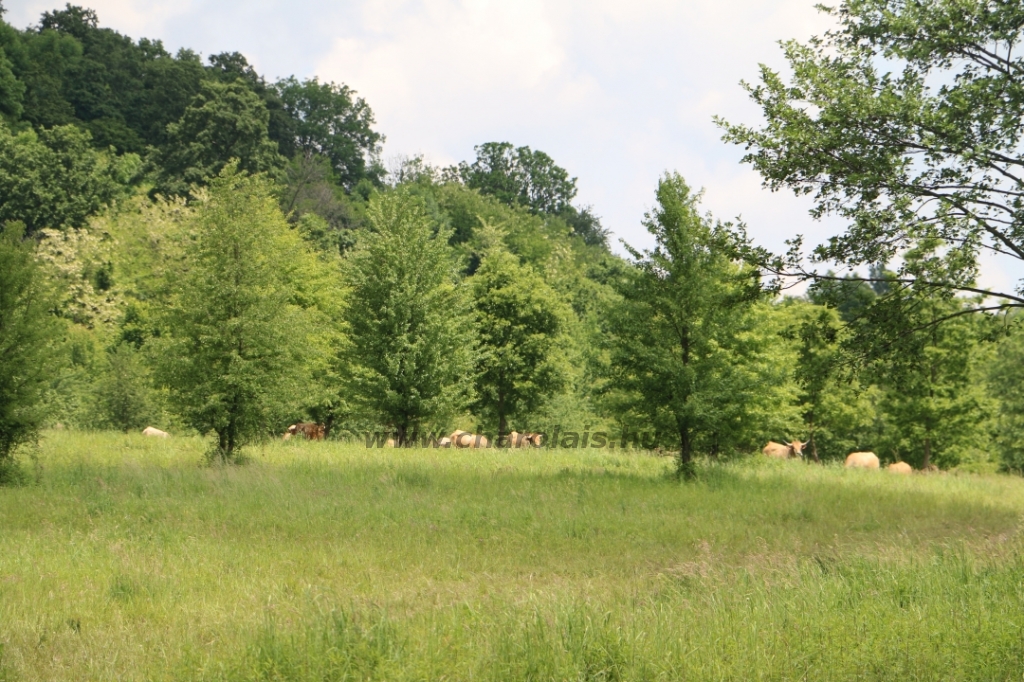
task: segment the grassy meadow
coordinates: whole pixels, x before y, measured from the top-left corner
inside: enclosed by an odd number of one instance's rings
[[[1023,479],[991,475],[896,475],[764,460],[700,466],[698,482],[678,482],[668,459],[613,451],[518,451],[382,450],[338,443],[279,442],[252,449],[246,466],[204,467],[201,439],[48,432],[37,450],[22,458],[28,482],[0,490],[0,680],[847,680],[1021,679],[1024,668]]]

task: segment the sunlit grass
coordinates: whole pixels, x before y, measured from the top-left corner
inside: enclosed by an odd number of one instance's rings
[[[201,439],[50,432],[33,461],[24,459],[29,484],[0,489],[0,680],[95,679],[852,679],[1019,679],[1024,667],[1023,481],[1012,477],[935,475],[910,477],[761,460],[701,467],[698,482],[677,482],[668,459],[623,452],[395,450],[334,443],[278,442],[251,449],[246,466],[204,467]]]

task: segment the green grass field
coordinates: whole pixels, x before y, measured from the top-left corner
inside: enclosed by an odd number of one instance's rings
[[[1021,680],[1024,673],[1024,480],[991,475],[896,475],[760,460],[728,465],[701,465],[698,482],[681,483],[669,474],[673,462],[641,454],[569,451],[370,450],[352,444],[288,442],[252,449],[246,466],[204,467],[200,439],[50,432],[32,460],[22,458],[30,482],[0,490],[0,680],[832,680]]]

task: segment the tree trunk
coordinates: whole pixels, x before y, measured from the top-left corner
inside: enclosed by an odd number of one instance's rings
[[[809,437],[812,457],[815,463],[820,463],[820,461],[817,450],[815,436],[814,418],[812,412],[809,422],[809,431],[810,429]]]
[[[692,478],[694,475],[692,460],[692,445],[690,435],[689,428],[684,426],[680,430],[680,452],[677,467],[677,475],[681,477]]]
[[[922,465],[922,470],[926,470],[930,467],[931,451],[931,443],[930,432],[926,432],[927,434],[924,440],[924,457]]]
[[[507,434],[507,417],[505,409],[505,395],[503,392],[499,392],[497,403],[498,421],[498,441]]]

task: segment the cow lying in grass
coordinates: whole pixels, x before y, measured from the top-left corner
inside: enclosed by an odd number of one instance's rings
[[[485,448],[489,447],[489,441],[485,436],[478,434],[474,434],[460,430],[455,430],[449,437],[452,445],[457,448]]]
[[[534,447],[540,447],[543,436],[539,433],[519,433],[514,431],[509,434],[507,443],[509,447],[515,448]]]
[[[294,436],[301,434],[308,440],[324,440],[325,430],[324,425],[312,423],[299,423],[289,426],[282,440],[287,440]]]

